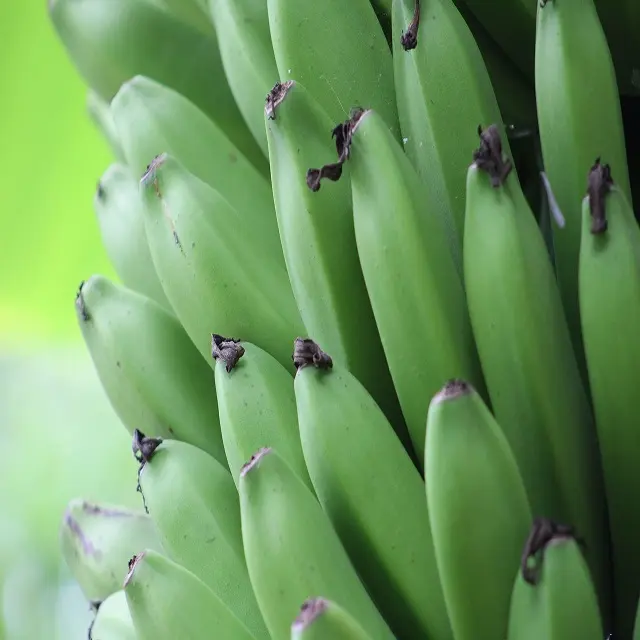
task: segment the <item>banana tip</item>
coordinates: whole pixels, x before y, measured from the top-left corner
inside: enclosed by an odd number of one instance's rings
[[[284,82],[278,81],[267,95],[265,102],[265,116],[270,120],[276,120],[276,109],[286,98],[289,92],[296,83],[292,80],[288,80]]]
[[[77,315],[80,320],[84,322],[88,322],[91,318],[86,306],[83,293],[83,289],[86,283],[86,280],[82,280],[80,283],[76,292],[75,301],[75,306]]]
[[[463,379],[455,378],[447,381],[445,384],[435,395],[432,402],[435,404],[457,398],[462,396],[471,394],[474,390],[472,385]]]
[[[240,477],[242,478],[259,464],[260,460],[273,450],[269,447],[263,447],[251,456],[250,460],[243,465],[240,471]]]
[[[327,608],[327,601],[322,598],[310,598],[303,603],[299,614],[294,621],[292,625],[291,630],[295,632],[299,632],[304,630],[316,620]]]
[[[129,560],[128,567],[128,571],[126,575],[125,579],[123,583],[123,588],[126,588],[130,583],[133,577],[136,568],[145,555],[146,553],[142,552],[134,556]]]

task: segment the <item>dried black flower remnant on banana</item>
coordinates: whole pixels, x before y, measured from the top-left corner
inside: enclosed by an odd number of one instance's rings
[[[492,186],[498,187],[503,184],[513,168],[512,160],[503,158],[501,137],[497,126],[493,124],[483,130],[481,126],[478,127],[478,134],[481,140],[480,147],[473,154],[473,159],[478,168],[487,172],[491,180]]]
[[[607,231],[608,227],[605,202],[606,197],[614,183],[612,177],[609,164],[601,164],[600,158],[597,158],[589,173],[587,190],[592,221],[591,229],[591,233],[595,235],[601,234]]]

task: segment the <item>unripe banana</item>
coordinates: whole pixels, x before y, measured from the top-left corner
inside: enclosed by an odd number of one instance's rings
[[[238,486],[240,469],[253,453],[266,443],[271,443],[302,480],[313,490],[301,447],[292,375],[269,353],[248,342],[238,342],[215,334],[212,339],[213,355],[215,361],[215,383],[223,443],[234,482]]]
[[[122,589],[115,592],[100,603],[97,612],[88,632],[88,640],[137,640],[138,637],[134,628],[124,591]]]
[[[425,464],[425,484],[433,541],[445,599],[455,640],[500,639],[506,636],[510,598],[522,548],[532,521],[532,516],[524,485],[514,457],[499,425],[477,392],[463,380],[450,380],[432,400],[427,420]]]
[[[266,156],[268,152],[266,135],[261,107],[265,96],[279,76],[272,45],[268,17],[267,0],[206,0],[210,15],[216,29],[222,62],[230,89],[247,124],[257,142]]]
[[[123,424],[132,435],[136,429],[162,437],[174,438],[198,446],[212,455],[223,465],[227,464],[220,430],[213,372],[202,359],[177,319],[153,301],[101,276],[93,276],[82,284],[76,298],[76,311],[82,334],[107,397]]]
[[[131,561],[130,570],[123,585],[138,640],[209,640],[213,637],[229,640],[255,640],[256,638],[246,627],[202,581],[186,569],[173,561],[149,550],[143,550]]]
[[[396,635],[401,638],[423,638],[453,639],[440,582],[431,533],[423,480],[382,412],[364,387],[348,370],[336,363],[314,341],[298,339],[295,344],[294,361],[296,365],[295,390],[301,441],[309,472],[319,500],[332,523],[355,568],[381,612]]]
[[[363,274],[382,343],[414,448],[421,466],[424,459],[425,425],[430,397],[442,386],[443,380],[453,377],[463,377],[483,389],[482,375],[473,340],[462,282],[448,245],[443,223],[425,205],[430,201],[426,190],[399,143],[395,141],[379,114],[371,110],[356,110],[352,119],[337,128],[340,162],[348,161],[351,180],[356,243]],[[319,170],[326,177],[330,164]]]
[[[637,553],[637,542],[640,535],[640,506],[630,496],[640,489],[638,470],[640,463],[640,434],[637,416],[634,410],[638,393],[637,382],[640,372],[640,345],[636,334],[640,325],[640,230],[627,198],[614,181],[609,167],[596,162],[589,173],[588,194],[582,201],[582,234],[579,268],[579,292],[581,320],[606,491],[612,541],[616,628],[616,637],[631,638],[640,590],[640,559]]]
[[[213,27],[207,13],[204,9],[204,0],[147,0],[168,12],[178,19],[196,29],[200,30],[209,35],[212,33]]]
[[[92,88],[105,100],[110,101],[123,83],[136,75],[145,75],[179,92],[199,107],[221,127],[245,155],[252,157],[262,155],[238,109],[226,81],[214,32],[207,34],[193,28],[145,0],[51,0],[48,4],[51,21],[73,64],[88,86]]]
[[[402,434],[403,440],[408,444],[406,429],[383,351],[358,258],[353,223],[351,191],[346,167],[341,181],[331,185],[313,192],[308,186],[307,170],[321,158],[330,159],[335,152],[335,146],[326,134],[334,128],[331,119],[303,85],[292,80],[275,86],[268,98],[265,110],[273,193],[285,260],[294,295],[307,333],[314,336],[331,354],[335,361],[346,366],[366,387]]]
[[[583,640],[601,640],[606,637],[600,616],[598,601],[589,570],[579,545],[570,527],[560,525],[539,517],[533,525],[523,553],[521,570],[517,574],[512,594],[509,617],[508,640],[565,640],[569,638],[579,638]],[[620,634],[620,638],[631,637]]]
[[[60,542],[63,557],[71,573],[87,599],[96,604],[100,603],[120,589],[127,570],[127,562],[141,548],[150,548],[162,552],[162,547],[151,518],[143,512],[105,503],[90,503],[84,500],[74,499],[67,506],[60,531]]]
[[[139,194],[139,183],[132,173],[129,167],[121,163],[113,163],[105,172],[101,178],[94,197],[93,203],[103,244],[110,262],[119,278],[125,286],[154,300],[168,311],[173,312],[165,295],[155,270],[147,242],[143,213],[144,205]]]
[[[291,628],[291,640],[370,640],[370,636],[363,630],[361,625],[343,608],[335,603],[322,598],[313,598],[306,601],[301,608],[301,612],[294,622]]]
[[[121,163],[125,163],[126,159],[118,138],[118,133],[114,122],[109,103],[102,98],[97,92],[90,88],[87,90],[86,105],[87,113],[113,155],[115,160]]]
[[[142,182],[145,204],[145,226],[153,260],[164,290],[180,322],[207,361],[211,361],[211,331],[226,336],[235,336],[256,344],[270,353],[286,367],[291,367],[290,337],[301,334],[302,324],[284,265],[273,256],[270,245],[265,245],[259,230],[244,221],[238,212],[234,211],[218,192],[187,171],[181,163],[169,156],[162,155],[153,162]]]
[[[566,316],[584,383],[588,384],[579,313],[578,286],[578,269],[581,233],[581,204],[585,191],[585,179],[596,157],[610,165],[619,187],[631,203],[631,195],[618,87],[608,45],[592,0],[541,0],[538,4],[537,30],[535,52],[536,92],[540,139],[546,175],[566,223],[563,228],[552,225],[556,272]]]
[[[465,283],[471,321],[494,413],[508,440],[519,466],[534,514],[573,524],[587,542],[586,554],[604,603],[608,588],[607,520],[601,469],[593,419],[574,354],[554,274],[540,230],[518,183],[509,172],[511,160],[502,154],[499,135],[493,126],[481,132],[481,144],[468,171],[464,251]]]
[[[139,475],[139,484],[146,508],[156,524],[163,546],[170,557],[202,580],[258,639],[268,637],[249,579],[243,553],[240,514],[238,495],[230,473],[212,457],[196,447],[173,440],[162,441],[139,434],[135,443],[142,462]]]
[[[344,608],[374,640],[394,640],[394,636],[368,595],[328,518],[312,493],[274,449],[264,448],[254,454],[241,470],[239,486],[244,551],[251,582],[272,640],[290,640],[291,625],[299,610],[300,604],[308,598],[310,593],[321,593]]]
[[[270,30],[280,80],[295,79],[306,88],[334,122],[344,120],[353,106],[367,105],[377,110],[394,136],[399,140],[400,134],[394,89],[392,56],[383,31],[369,0],[326,0],[313,4],[313,8],[299,0],[267,0]]]

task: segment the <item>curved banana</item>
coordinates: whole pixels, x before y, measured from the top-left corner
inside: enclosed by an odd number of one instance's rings
[[[371,110],[357,110],[351,120],[339,126],[337,143],[341,150],[339,162],[348,162],[352,191],[356,244],[366,286],[387,360],[420,467],[424,459],[425,425],[430,397],[442,386],[443,380],[453,377],[465,377],[479,389],[483,388],[482,376],[469,320],[464,290],[441,220],[425,207],[429,200],[426,190],[399,143],[395,140],[379,114]],[[325,176],[331,166],[325,166],[319,172]]]
[[[515,459],[501,428],[477,392],[464,380],[450,380],[432,399],[427,420],[425,463],[426,493],[435,553],[454,638],[458,640],[498,639],[506,636],[510,598],[523,543],[531,526],[532,516],[524,485]]]
[[[618,87],[608,45],[592,0],[541,0],[538,4],[538,14],[535,52],[536,92],[540,139],[545,172],[566,223],[563,228],[552,225],[556,273],[574,348],[584,383],[588,384],[580,322],[578,292],[578,270],[581,230],[581,203],[585,192],[586,178],[595,158],[600,157],[611,166],[619,187],[631,202],[631,195]]]
[[[139,486],[146,507],[157,528],[163,545],[170,557],[202,580],[256,637],[265,640],[268,636],[249,579],[243,553],[240,514],[237,492],[229,471],[203,451],[191,445],[173,440],[160,440],[137,434],[137,454],[140,458]]]
[[[606,637],[600,615],[597,596],[592,581],[589,569],[584,559],[582,550],[570,526],[558,524],[543,518],[536,518],[523,552],[521,569],[517,574],[512,594],[509,616],[508,640],[565,640],[569,638],[578,638],[586,640],[601,640]],[[626,634],[619,638],[630,638]]]
[[[159,436],[173,438],[188,442],[205,450],[226,466],[227,462],[221,437],[213,373],[204,361],[175,317],[151,300],[101,276],[94,276],[82,284],[76,298],[76,310],[82,335],[106,394],[117,415],[130,433],[137,429]]]
[[[215,383],[223,443],[234,482],[238,487],[240,469],[249,457],[266,442],[270,442],[301,479],[313,490],[301,447],[292,374],[272,356],[252,343],[230,340],[215,334],[212,339],[213,355],[215,361]]]
[[[147,242],[143,213],[144,205],[139,194],[139,183],[132,173],[129,167],[121,163],[111,164],[100,179],[93,202],[102,242],[110,262],[119,278],[126,287],[150,298],[172,313],[171,307],[163,290],[155,270]]]
[[[587,542],[586,553],[604,604],[609,584],[607,521],[602,476],[593,418],[572,347],[556,281],[541,232],[518,183],[509,172],[511,161],[502,153],[501,140],[496,128],[491,126],[482,132],[480,146],[468,171],[464,251],[465,283],[471,321],[494,413],[509,442],[519,466],[534,514],[573,524]]]
[[[254,454],[241,470],[239,486],[243,543],[250,579],[272,640],[290,640],[291,625],[299,610],[300,604],[308,598],[310,593],[321,593],[344,608],[374,640],[394,640],[394,636],[368,595],[328,518],[312,493],[274,449],[262,448]]]
[[[181,638],[192,640],[209,640],[212,636],[232,640],[257,640],[240,619],[233,614],[206,584],[186,569],[173,561],[149,550],[143,550],[131,560],[129,572],[124,583],[124,590],[138,640],[174,640]]]
[[[294,78],[307,89],[334,122],[345,120],[352,108],[368,106],[377,110],[394,136],[399,140],[400,133],[394,88],[392,55],[383,31],[369,0],[324,0],[310,8],[307,3],[296,0],[267,0],[270,31],[280,81]]]
[[[204,6],[205,0],[147,0],[171,14],[178,19],[192,27],[203,32],[209,36],[214,28],[209,18]]]
[[[612,542],[612,554],[616,618],[616,637],[631,638],[640,592],[640,559],[637,554],[637,542],[640,535],[640,506],[628,497],[639,491],[640,435],[637,417],[632,409],[637,399],[637,381],[640,374],[640,346],[637,339],[637,328],[640,324],[640,229],[627,198],[618,187],[610,167],[596,162],[589,173],[589,195],[582,201],[582,234],[579,264],[579,296],[581,321],[599,444],[603,467]]]
[[[344,609],[335,603],[322,598],[313,598],[308,600],[302,605],[300,613],[292,625],[291,630],[291,640],[370,640],[370,636],[363,630],[361,625]]]
[[[266,157],[268,153],[267,141],[263,118],[262,107],[265,96],[279,77],[271,40],[267,6],[267,0],[204,0],[208,3],[209,13],[215,27],[223,66],[230,89],[247,124]]]
[[[210,362],[211,332],[243,339],[256,344],[270,353],[286,367],[291,367],[290,338],[301,333],[302,324],[284,265],[274,257],[269,244],[265,244],[259,230],[244,221],[215,190],[187,171],[181,163],[169,156],[163,155],[154,161],[142,180],[145,208],[145,226],[152,257],[163,288],[179,320],[204,357]]]
[[[402,638],[426,638],[453,639],[437,568],[425,496],[424,482],[384,415],[364,387],[347,369],[335,362],[314,341],[298,339],[295,344],[294,361],[296,365],[295,390],[301,441],[309,472],[319,500],[332,523],[355,568],[381,612],[396,635]]]
[[[343,364],[362,382],[401,433],[405,444],[409,444],[399,405],[380,340],[359,261],[353,225],[352,201],[348,175],[344,175],[340,181],[314,192],[308,188],[307,170],[319,159],[333,157],[335,147],[327,135],[333,127],[332,121],[304,86],[293,81],[277,84],[269,95],[265,111],[273,194],[285,260],[294,295],[307,333],[312,335],[329,351],[336,362]]]
[[[245,124],[227,84],[214,32],[207,34],[192,27],[145,0],[49,0],[48,5],[51,22],[71,61],[87,85],[92,88],[105,100],[110,101],[123,83],[136,75],[145,75],[179,92],[199,107],[220,126],[247,157],[259,157],[262,153]]]
[[[60,543],[63,557],[70,571],[86,598],[97,605],[119,590],[127,570],[127,562],[141,548],[150,548],[159,551],[163,549],[154,527],[154,523],[148,515],[140,511],[106,503],[91,503],[85,500],[73,499],[67,505],[60,530]]]
[[[118,137],[118,133],[114,122],[109,103],[105,100],[93,89],[89,88],[87,91],[86,104],[86,109],[89,116],[94,125],[101,135],[104,141],[108,146],[116,161],[120,163],[127,163]]]
[[[88,633],[88,640],[137,640],[138,637],[134,628],[124,591],[122,589],[115,592],[100,603],[95,617],[90,626]]]

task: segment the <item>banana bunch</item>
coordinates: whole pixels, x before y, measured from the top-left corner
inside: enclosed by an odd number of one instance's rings
[[[640,372],[640,228],[633,210],[634,176],[627,158],[639,153],[621,103],[624,75],[639,50],[609,40],[631,26],[631,2],[583,0],[322,0],[51,0],[49,10],[55,30],[87,87],[87,111],[114,153],[93,197],[96,220],[118,282],[95,273],[80,284],[75,303],[79,328],[108,398],[131,438],[141,504],[138,511],[73,499],[60,526],[62,554],[96,615],[88,635],[94,640],[270,640],[640,640],[640,505],[640,423],[634,409]]]

